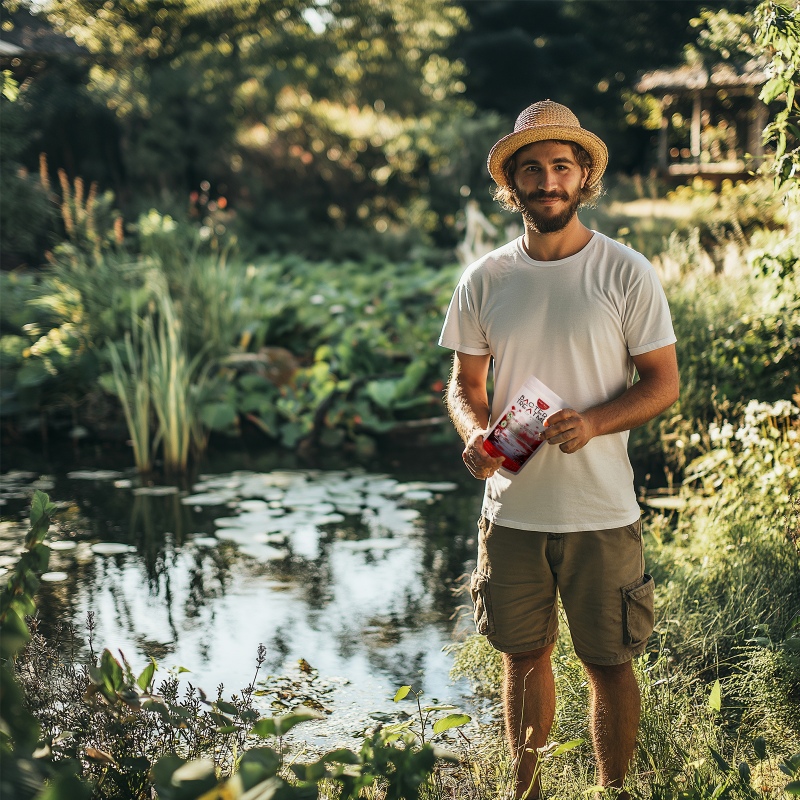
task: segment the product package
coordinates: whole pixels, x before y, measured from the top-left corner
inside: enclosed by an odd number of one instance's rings
[[[537,453],[544,441],[544,423],[553,414],[567,406],[566,402],[535,377],[531,375],[515,394],[515,400],[509,404],[483,441],[487,452],[495,457],[504,457],[503,467],[516,474],[531,457]]]

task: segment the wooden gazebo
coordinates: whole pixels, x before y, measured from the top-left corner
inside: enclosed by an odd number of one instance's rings
[[[723,62],[710,67],[699,64],[687,64],[676,68],[656,70],[645,74],[635,86],[640,94],[648,93],[657,98],[661,108],[661,123],[658,140],[658,169],[665,176],[688,177],[698,176],[718,181],[724,178],[745,178],[758,166],[763,158],[762,132],[768,120],[768,108],[757,97],[767,78],[763,62],[757,58],[742,65]]]

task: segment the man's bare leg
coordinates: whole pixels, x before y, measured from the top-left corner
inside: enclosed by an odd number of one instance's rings
[[[602,666],[583,662],[589,677],[591,693],[590,702],[590,727],[598,768],[600,786],[621,788],[634,752],[639,721],[641,704],[639,688],[630,662],[618,665]],[[619,795],[625,800],[630,797],[626,791]]]
[[[504,674],[504,705],[507,738],[515,767],[514,784],[514,798],[538,798],[540,794],[540,783],[539,776],[534,777],[538,760],[537,749],[545,746],[553,722],[555,711],[555,686],[550,657],[553,649],[553,644],[537,650],[518,654],[503,654]]]

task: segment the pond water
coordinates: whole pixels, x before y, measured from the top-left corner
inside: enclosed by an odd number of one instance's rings
[[[220,453],[203,461],[197,473],[179,482],[160,480],[144,484],[126,465],[128,456],[87,448],[54,456],[4,451],[0,489],[0,568],[14,563],[24,530],[32,488],[42,488],[60,508],[52,533],[50,571],[39,592],[40,614],[45,631],[57,621],[72,622],[84,638],[81,655],[88,656],[87,615],[94,616],[93,649],[121,650],[138,672],[153,656],[161,669],[185,667],[184,679],[212,694],[222,682],[226,698],[252,681],[260,643],[267,653],[258,678],[281,692],[260,697],[263,713],[279,713],[305,700],[330,713],[325,724],[307,728],[303,736],[326,746],[359,736],[366,727],[399,712],[391,697],[401,685],[411,684],[429,700],[452,703],[470,713],[469,687],[449,679],[452,657],[442,649],[471,629],[460,609],[469,596],[456,593],[475,556],[475,524],[480,504],[480,485],[465,473],[456,444],[439,449],[410,449],[357,465],[335,454],[309,463],[290,453]]]

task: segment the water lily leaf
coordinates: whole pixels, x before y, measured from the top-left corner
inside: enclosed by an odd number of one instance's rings
[[[433,730],[434,734],[438,734],[450,729],[460,727],[471,721],[471,717],[465,714],[450,714],[445,717],[436,721],[433,726]]]

